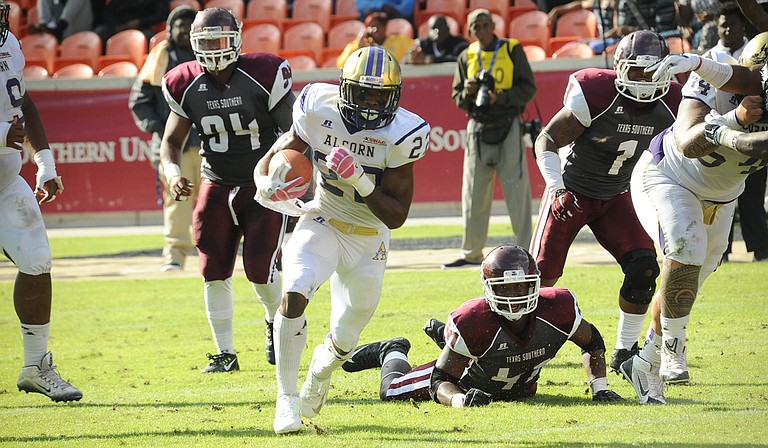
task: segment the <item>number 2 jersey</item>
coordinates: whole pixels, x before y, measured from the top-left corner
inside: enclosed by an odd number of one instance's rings
[[[636,108],[638,104],[618,93],[615,86],[616,72],[612,70],[590,68],[577,71],[570,76],[564,99],[564,105],[586,129],[574,142],[565,163],[563,177],[566,188],[594,199],[609,200],[628,189],[632,171],[644,150],[648,148],[652,137],[673,124],[681,98],[681,86],[674,81],[665,96],[641,109]]]
[[[526,396],[532,391],[543,366],[555,357],[556,353],[575,332],[583,320],[576,299],[569,290],[562,288],[541,288],[537,307],[530,315],[530,322],[526,333],[521,337],[510,330],[508,320],[490,310],[484,298],[477,298],[466,302],[450,314],[445,330],[446,343],[455,352],[472,359],[460,381],[463,389],[478,388],[493,395],[495,400],[511,400]]]
[[[720,146],[708,155],[697,158],[687,158],[676,148],[672,128],[669,128],[654,140],[651,150],[653,157],[653,162],[661,172],[695,194],[701,199],[715,202],[726,203],[736,199],[744,189],[745,178],[751,173],[766,165],[768,161],[747,156],[731,148]],[[692,71],[683,89],[683,97],[698,100],[720,113],[724,114],[736,108],[744,96],[716,89]],[[711,53],[712,59],[729,64],[738,64],[731,56],[722,53]],[[749,132],[768,130],[768,123],[757,122],[742,130]],[[761,72],[765,78],[765,68]]]
[[[236,68],[227,84],[221,86],[212,79],[196,60],[182,64],[169,71],[163,78],[163,91],[171,109],[179,115],[193,122],[201,136],[201,152],[204,158],[202,165],[202,177],[218,183],[231,186],[254,186],[253,171],[258,161],[273,144],[280,132],[286,132],[290,127],[290,104],[286,106],[280,102],[291,94],[292,78],[290,67],[285,59],[266,53],[241,54],[236,63]],[[279,114],[281,106],[287,108],[284,114]]]
[[[337,174],[326,167],[325,158],[334,147],[343,147],[353,153],[367,175],[379,187],[384,170],[397,168],[416,161],[425,155],[428,148],[430,125],[417,115],[401,107],[397,111],[394,121],[386,127],[374,130],[361,130],[349,129],[339,110],[339,86],[322,83],[313,83],[305,86],[294,105],[293,116],[293,129],[297,136],[310,145],[313,152],[313,162],[318,174],[315,195],[316,206],[325,213],[353,225],[380,228],[384,225],[367,206],[351,184],[338,179]]]

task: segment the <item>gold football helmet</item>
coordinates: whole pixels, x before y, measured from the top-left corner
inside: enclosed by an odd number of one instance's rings
[[[739,64],[746,67],[765,63],[768,56],[768,32],[764,32],[759,34],[758,34],[749,41],[743,49],[740,57],[739,58]]]
[[[393,56],[380,47],[372,46],[359,49],[350,55],[343,67],[340,82],[340,98],[339,109],[344,120],[358,129],[372,130],[382,128],[390,124],[394,119],[398,109],[402,86],[402,82],[400,66]]]
[[[238,60],[242,44],[241,23],[228,11],[221,8],[212,8],[198,12],[192,26],[190,33],[190,40],[193,51],[199,63],[206,69],[212,72],[223,70]]]

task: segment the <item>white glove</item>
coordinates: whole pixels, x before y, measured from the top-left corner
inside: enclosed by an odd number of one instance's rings
[[[53,158],[52,151],[48,149],[36,151],[33,158],[38,168],[36,175],[36,184],[35,195],[40,203],[54,201],[57,193],[63,193],[64,189],[61,177],[57,175],[56,171],[55,162]],[[51,194],[45,184],[50,180],[54,180],[57,186],[57,192]]]
[[[736,116],[735,109],[723,115],[722,115],[713,109],[705,116],[705,122],[708,124],[714,124],[720,126],[724,126],[733,129],[740,130],[744,128],[738,123]]]
[[[654,71],[652,78],[654,82],[663,76],[666,71],[671,76],[695,70],[701,63],[701,57],[698,55],[690,53],[685,53],[683,54],[671,54],[654,64],[645,68],[644,72],[649,72]]]
[[[339,177],[354,187],[361,196],[365,197],[371,194],[376,186],[373,183],[365,174],[364,170],[355,156],[346,149],[342,147],[334,147],[326,158],[326,166],[337,173]]]
[[[310,183],[303,184],[305,178],[299,177],[286,183],[285,177],[290,169],[290,165],[282,164],[269,175],[255,175],[255,182],[258,192],[262,197],[271,201],[285,201],[303,196],[309,188]]]

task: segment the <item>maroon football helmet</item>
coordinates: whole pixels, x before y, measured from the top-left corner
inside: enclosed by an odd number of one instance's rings
[[[652,65],[669,55],[669,49],[663,37],[653,31],[641,30],[633,32],[622,38],[617,47],[614,56],[614,66],[616,73],[615,85],[620,94],[632,100],[640,102],[652,102],[664,96],[669,90],[671,83],[671,75],[667,74],[656,81],[652,81],[649,75],[647,79],[630,79],[630,70],[634,68],[644,68]]]
[[[514,321],[535,310],[538,302],[540,283],[540,273],[534,259],[526,250],[519,246],[499,246],[491,251],[483,260],[481,271],[485,298],[491,310],[508,319]]]

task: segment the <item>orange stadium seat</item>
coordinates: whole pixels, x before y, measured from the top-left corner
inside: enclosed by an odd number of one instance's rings
[[[245,4],[243,0],[207,0],[205,3],[205,8],[211,8],[216,7],[224,9],[231,11],[236,18],[241,21],[245,18]]]
[[[288,16],[288,7],[287,0],[250,0],[247,5],[246,10],[246,16],[243,25],[243,30],[260,23],[271,23],[282,29],[282,25]]]
[[[558,49],[552,54],[552,58],[590,58],[594,57],[594,53],[592,49],[588,44],[581,42],[568,42]]]
[[[94,32],[90,31],[83,31],[71,35],[64,39],[59,48],[59,54],[55,61],[55,70],[67,65],[74,63],[85,63],[96,69],[98,65],[98,61],[102,51],[102,42],[100,36]]]
[[[27,8],[26,21],[26,25],[38,24],[40,22],[39,19],[38,8],[35,6],[33,6],[28,9]]]
[[[446,21],[448,25],[450,33],[454,35],[458,35],[461,34],[461,26],[457,20],[450,16],[446,16]],[[428,37],[429,27],[426,21],[419,25],[418,30],[418,38],[424,39]]]
[[[283,50],[300,50],[307,51],[313,54],[313,59],[317,60],[321,59],[322,52],[324,47],[325,34],[322,28],[319,24],[312,22],[304,22],[287,29],[283,34]]]
[[[168,33],[165,29],[158,32],[152,36],[149,40],[149,49],[150,51],[159,43],[168,38]]]
[[[111,64],[105,67],[98,72],[99,77],[109,76],[130,77],[134,77],[138,75],[138,69],[136,65],[131,62],[126,61],[122,61]]]
[[[280,30],[276,25],[269,23],[261,23],[252,26],[242,32],[242,53],[264,52],[277,54],[281,47],[281,35]]]
[[[541,11],[529,11],[513,19],[510,23],[507,36],[518,40],[524,45],[536,45],[546,49],[547,48],[550,35],[550,29],[548,23],[548,15]]]
[[[538,8],[537,4],[532,0],[514,0],[513,4],[508,9],[507,19],[511,20],[518,16],[531,11],[536,11]]]
[[[6,3],[10,5],[9,18],[8,16],[9,24],[9,28],[10,32],[18,38],[22,37],[26,34],[26,30],[24,26],[25,21],[23,19],[22,9],[20,5],[15,2],[7,1]]]
[[[56,71],[53,75],[54,78],[90,78],[94,76],[94,71],[90,66],[86,64],[77,63],[63,67]]]
[[[509,0],[469,0],[469,7],[467,8],[467,12],[480,8],[483,8],[502,17],[502,20],[506,23],[508,18]]]
[[[426,0],[426,5],[424,10],[418,12],[416,19],[419,26],[428,20],[433,14],[441,14],[453,17],[455,19],[463,24],[466,22],[466,0]]]
[[[312,70],[318,68],[317,64],[313,58],[309,56],[300,54],[293,56],[287,58],[292,70]]]
[[[350,42],[357,39],[358,35],[366,29],[365,25],[360,20],[350,20],[341,22],[331,27],[327,34],[327,48],[343,48]]]
[[[99,57],[98,70],[116,62],[127,61],[132,62],[138,67],[142,66],[148,50],[148,44],[146,36],[141,31],[134,29],[127,29],[116,34],[107,40],[105,56]]]
[[[44,67],[36,65],[26,65],[23,71],[23,75],[25,79],[45,79],[49,77],[49,73]]]
[[[552,54],[558,49],[567,43],[584,38],[595,38],[597,34],[597,19],[595,15],[592,11],[580,9],[571,11],[559,17],[555,25],[555,35],[549,39],[548,48],[548,53]]]
[[[356,8],[356,4],[354,0],[336,0],[335,5],[334,13],[331,17],[331,26],[344,21],[351,20],[359,20],[359,15]]]
[[[386,27],[387,34],[400,34],[405,36],[409,38],[414,38],[414,32],[412,24],[408,20],[401,18],[395,18],[388,20]]]
[[[188,6],[198,11],[202,8],[200,4],[197,0],[171,0],[169,4],[169,10],[171,11],[177,7],[183,5]]]
[[[313,22],[319,25],[324,33],[330,29],[331,18],[333,5],[331,0],[294,0],[291,19],[286,19],[284,27],[286,29],[304,22]]]
[[[28,64],[33,65],[39,65],[45,67],[51,74],[54,70],[54,62],[58,53],[58,42],[53,35],[46,33],[25,35],[20,41],[23,53]]]
[[[546,52],[542,47],[535,45],[524,45],[523,49],[529,62],[532,61],[539,61],[543,60],[547,57]]]

